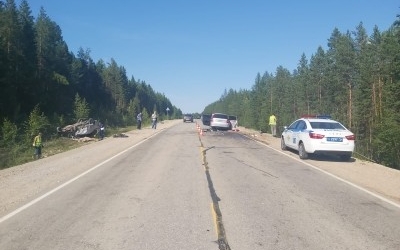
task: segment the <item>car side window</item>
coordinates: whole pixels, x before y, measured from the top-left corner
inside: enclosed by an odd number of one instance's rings
[[[298,130],[303,130],[307,128],[306,123],[303,121],[299,121],[299,122],[296,128]]]
[[[297,121],[293,123],[287,128],[293,130],[294,128],[295,130],[297,126],[300,121]]]

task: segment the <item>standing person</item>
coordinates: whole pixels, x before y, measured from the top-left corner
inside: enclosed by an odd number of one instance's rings
[[[34,159],[40,159],[41,157],[41,150],[43,146],[42,143],[42,134],[40,131],[37,136],[36,135],[33,141],[33,147],[35,148],[34,155]]]
[[[99,127],[100,125],[100,130],[99,137],[100,135],[100,140],[103,140],[104,139],[105,129],[104,125],[100,122]]]
[[[140,112],[137,116],[137,129],[141,130],[139,129],[141,129],[142,121],[142,113]]]
[[[152,115],[152,128],[156,129],[157,123],[157,114],[155,110],[154,113]]]
[[[269,124],[271,128],[271,133],[274,138],[276,135],[276,127],[277,119],[275,115],[273,113],[269,118]]]

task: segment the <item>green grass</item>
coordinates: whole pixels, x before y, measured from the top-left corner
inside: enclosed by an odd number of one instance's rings
[[[34,161],[33,157],[34,155],[34,149],[29,142],[26,144],[19,144],[11,145],[0,147],[0,169],[4,169],[23,164],[29,162]],[[70,138],[64,137],[60,137],[55,135],[49,139],[43,139],[42,157],[48,157],[54,155],[76,148],[95,142],[96,141],[79,142]],[[115,134],[125,133],[129,131],[136,130],[136,126],[129,126],[125,127],[106,127],[105,133],[105,137],[111,137]],[[150,125],[148,124],[143,124],[143,127]],[[94,138],[98,139],[98,134]]]
[[[4,169],[23,164],[29,162],[33,161],[34,149],[31,145],[13,145],[5,147],[0,147],[0,169]],[[95,142],[96,141],[83,142],[79,142],[70,138],[64,137],[60,137],[56,136],[54,137],[43,141],[42,157],[47,157],[67,151],[76,148]],[[117,127],[107,127],[105,131],[105,136],[110,137],[115,134],[124,133],[136,129],[135,125],[121,128]]]

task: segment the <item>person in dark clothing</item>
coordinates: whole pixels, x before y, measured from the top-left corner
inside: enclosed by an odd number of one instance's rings
[[[104,139],[105,129],[104,125],[100,122],[99,126],[100,126],[99,136],[100,140],[103,140]]]
[[[141,129],[142,121],[142,113],[140,112],[137,116],[137,129],[141,130],[139,129]]]

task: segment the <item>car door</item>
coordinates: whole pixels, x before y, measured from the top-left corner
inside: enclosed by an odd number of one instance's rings
[[[297,126],[293,129],[292,140],[292,144],[293,148],[298,149],[298,144],[301,139],[303,133],[305,133],[304,130],[306,130],[307,126],[305,122],[306,121],[300,120],[299,121],[296,125]]]
[[[293,142],[293,135],[297,125],[298,125],[299,121],[295,121],[288,127],[287,127],[285,132],[284,133],[284,140],[287,147],[293,148],[297,149]]]

